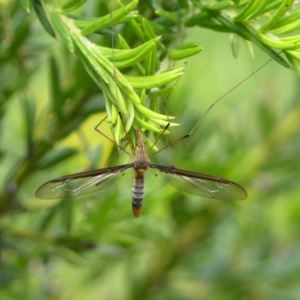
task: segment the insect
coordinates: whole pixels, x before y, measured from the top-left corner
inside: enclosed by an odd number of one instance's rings
[[[61,177],[51,180],[40,186],[36,192],[36,197],[42,199],[59,199],[80,196],[99,191],[105,188],[116,180],[119,176],[129,169],[133,169],[134,173],[134,180],[132,190],[132,210],[134,217],[138,217],[143,204],[144,194],[144,174],[148,168],[159,170],[167,179],[170,184],[176,188],[182,191],[204,197],[225,200],[241,200],[247,198],[247,193],[243,187],[229,180],[196,172],[178,169],[174,167],[155,164],[150,162],[145,150],[143,137],[141,131],[137,129],[137,135],[138,141],[135,159],[132,163],[74,174]]]
[[[96,192],[104,189],[113,183],[123,174],[128,170],[133,169],[134,175],[134,180],[132,188],[132,209],[134,217],[138,218],[143,204],[144,194],[144,175],[147,169],[155,169],[165,176],[167,180],[172,186],[181,191],[203,197],[224,200],[242,200],[247,198],[247,192],[243,187],[236,183],[227,179],[201,173],[176,168],[173,166],[160,165],[151,163],[146,152],[143,137],[141,130],[136,128],[137,140],[137,147],[134,160],[131,163],[68,175],[53,179],[45,183],[36,190],[36,197],[42,199],[60,199],[80,196]],[[182,138],[189,137],[213,106],[222,99],[230,92],[244,82],[272,60],[272,58],[262,66],[235,86],[211,105],[206,111],[193,128],[188,135]],[[170,146],[178,142],[176,141],[168,146]]]
[[[181,191],[203,197],[224,200],[242,200],[247,198],[247,192],[243,187],[236,183],[227,179],[201,173],[186,170],[178,169],[173,166],[168,166],[151,163],[147,155],[141,130],[137,128],[137,147],[134,160],[132,163],[79,173],[63,176],[49,181],[40,186],[36,192],[36,197],[42,199],[59,199],[80,196],[99,191],[106,188],[115,181],[118,177],[129,169],[133,169],[134,173],[134,181],[132,189],[132,210],[135,217],[139,217],[143,202],[144,196],[144,175],[148,168],[157,170],[161,172],[172,186]],[[260,67],[236,85],[226,93],[210,105],[209,107],[187,135],[180,139],[168,145],[169,147],[175,144],[179,141],[191,135],[211,109],[228,94],[256,73],[267,64],[272,61],[272,57]]]

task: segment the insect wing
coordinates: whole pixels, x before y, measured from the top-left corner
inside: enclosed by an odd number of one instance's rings
[[[165,166],[158,165],[150,165],[151,168],[155,168],[164,174],[170,184],[177,189],[188,193],[204,197],[210,198],[214,198],[222,200],[241,200],[247,198],[247,193],[243,187],[229,180],[213,176],[200,173],[183,170]]]
[[[51,180],[39,187],[35,194],[37,198],[48,200],[53,199],[58,199],[74,197],[80,196],[96,192],[100,190],[104,189],[114,182],[118,175],[123,174],[127,170],[132,167],[132,164],[127,164],[114,167],[79,173],[74,174],[65,176]]]

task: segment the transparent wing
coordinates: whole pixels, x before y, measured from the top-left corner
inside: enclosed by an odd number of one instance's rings
[[[118,175],[123,174],[127,170],[133,166],[133,164],[125,164],[127,165],[122,165],[108,168],[74,174],[65,176],[51,180],[40,186],[36,192],[35,197],[42,199],[57,199],[73,197],[81,196],[87,194],[96,192],[100,190],[104,189],[114,182]]]
[[[247,193],[245,189],[241,186],[229,180],[213,176],[200,173],[183,170],[172,167],[163,166],[159,165],[151,164],[149,167],[157,169],[165,175],[169,183],[174,187],[179,190],[192,194],[204,197],[210,198],[214,198],[222,200],[241,200],[247,198]]]

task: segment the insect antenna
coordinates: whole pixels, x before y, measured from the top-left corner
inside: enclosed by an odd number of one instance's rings
[[[133,156],[126,150],[126,149],[119,145],[105,134],[105,133],[102,132],[99,128],[103,122],[107,119],[107,116],[106,116],[95,126],[94,130],[103,136],[108,140],[114,144],[123,151],[131,157]]]
[[[170,119],[169,121],[162,131],[160,133],[153,144],[149,149],[150,152],[156,145],[160,140],[166,131],[169,127],[171,123],[170,124]],[[174,84],[172,89],[168,94],[165,100],[166,101],[170,96],[172,92],[172,91],[177,85],[182,76],[182,75],[179,77],[178,77]],[[169,120],[169,115],[167,109],[166,103],[165,102],[163,103],[164,109]],[[187,66],[187,62],[184,63],[183,71],[184,73]],[[167,146],[169,143],[169,142],[167,138],[166,139]],[[152,155],[151,153],[150,157]],[[153,153],[154,154],[157,152]]]
[[[229,94],[253,76],[273,60],[273,58],[270,58],[263,64],[249,75],[246,77],[220,97],[210,105],[190,131],[189,133],[178,139],[169,143],[165,146],[154,153],[151,154],[151,156],[161,152],[166,149],[169,148],[183,140],[191,136],[196,129],[203,120],[205,117],[213,107]],[[279,55],[284,51],[281,51],[276,54]]]
[[[170,123],[168,123],[165,127],[160,133],[153,144],[149,149],[149,151],[152,150],[159,141],[163,135],[170,125]]]

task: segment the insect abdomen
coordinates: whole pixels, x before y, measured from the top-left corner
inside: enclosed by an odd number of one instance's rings
[[[132,208],[133,214],[136,218],[139,217],[140,211],[142,207],[144,196],[144,174],[138,174],[134,179],[134,181],[132,189]]]

